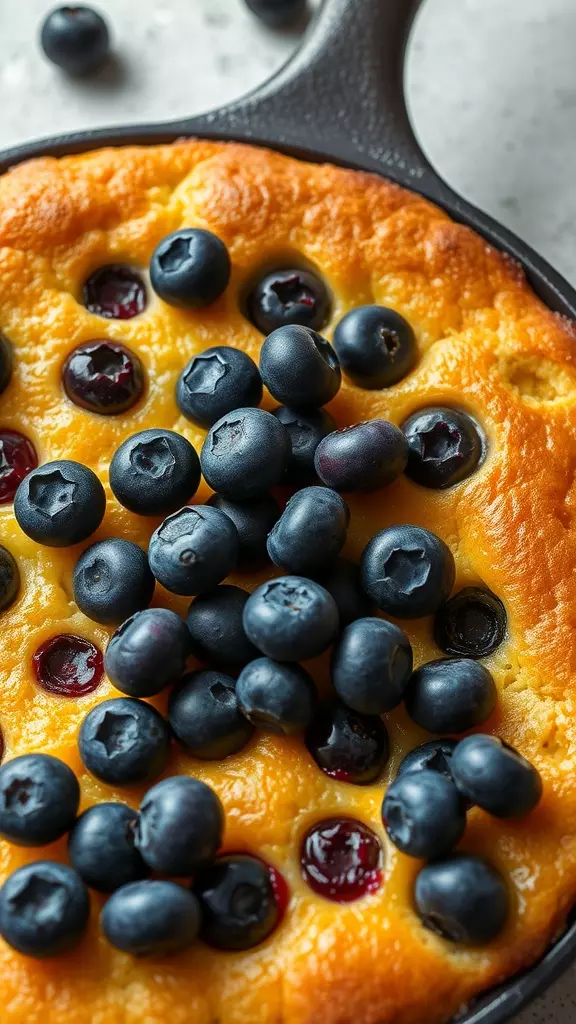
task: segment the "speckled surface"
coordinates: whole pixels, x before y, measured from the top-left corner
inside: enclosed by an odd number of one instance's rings
[[[411,109],[417,131],[431,160],[455,188],[516,231],[576,285],[576,190],[573,183],[576,160],[576,3],[568,0],[427,0],[416,25],[409,59],[408,82]],[[223,103],[258,83],[284,61],[298,40],[297,33],[272,34],[253,21],[240,0],[107,0],[99,2],[113,25],[117,60],[91,81],[70,83],[41,57],[36,40],[38,25],[49,6],[45,0],[26,0],[18,5],[0,0],[0,142],[2,146],[63,130],[177,117]],[[572,1024],[576,1018],[576,967],[545,996],[516,1018],[514,1024]]]

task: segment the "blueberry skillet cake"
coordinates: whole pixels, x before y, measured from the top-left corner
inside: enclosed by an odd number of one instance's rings
[[[542,307],[515,265],[423,199],[374,176],[298,162],[257,148],[193,141],[168,146],[114,150],[23,164],[0,180],[1,567],[0,990],[2,1024],[349,1024],[443,1024],[481,991],[533,962],[559,933],[576,895],[575,673],[576,353],[574,328]]]

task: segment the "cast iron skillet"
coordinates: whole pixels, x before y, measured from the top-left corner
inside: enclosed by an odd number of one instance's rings
[[[414,136],[406,111],[403,83],[405,46],[411,25],[421,0],[325,0],[299,51],[278,73],[251,94],[228,106],[197,117],[167,123],[74,133],[20,146],[0,154],[0,173],[29,157],[71,154],[107,146],[169,142],[184,135],[261,144],[307,160],[331,162],[350,167],[376,172],[429,198],[447,210],[453,218],[468,225],[522,265],[534,290],[552,310],[576,319],[576,291],[536,253],[512,233],[458,196],[432,168]],[[530,970],[477,1000],[469,1010],[458,1017],[458,1024],[502,1024],[534,997],[543,992],[569,965],[576,955],[576,920],[544,958]]]

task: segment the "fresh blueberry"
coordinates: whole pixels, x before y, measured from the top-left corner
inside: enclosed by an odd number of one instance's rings
[[[105,652],[104,667],[109,679],[117,689],[131,697],[144,698],[154,696],[177,681],[184,672],[186,660],[190,652],[190,636],[186,625],[175,612],[164,608],[151,608],[138,613],[126,621],[113,635]]]
[[[450,738],[441,738],[426,742],[412,749],[403,759],[400,763],[397,771],[398,775],[413,771],[429,770],[438,772],[448,779],[452,780],[451,769],[451,760],[458,741]]]
[[[374,419],[331,433],[320,442],[315,452],[315,466],[318,476],[326,485],[339,491],[350,492],[358,491],[369,492],[390,484],[404,471],[407,459],[407,446],[402,432],[392,424],[384,420]]]
[[[361,576],[363,588],[379,609],[390,615],[401,618],[418,618],[435,612],[448,596],[453,586],[455,577],[455,566],[453,557],[447,545],[438,537],[422,528],[409,525],[397,525],[380,531],[368,543],[361,558]]]
[[[150,566],[155,577],[167,590],[182,595],[192,596],[215,587],[235,568],[238,555],[238,534],[232,521],[224,512],[203,504],[202,506],[187,506],[165,519],[153,534],[150,540],[148,554]]]
[[[434,628],[434,635],[437,645],[447,654],[478,658],[487,656],[495,651],[505,639],[507,624],[506,612],[503,604],[494,594],[487,590],[475,587],[467,587],[460,591],[436,612]]]
[[[452,855],[424,867],[417,876],[414,895],[416,910],[424,926],[443,938],[467,945],[486,944],[496,938],[505,925],[510,909],[510,899],[506,882],[492,865],[478,857],[462,853]]]
[[[124,346],[111,341],[93,341],[81,345],[72,351],[65,362],[62,373],[63,385],[69,399],[80,408],[102,415],[117,415],[133,407],[141,399],[144,389],[144,370],[138,357]]]
[[[288,502],[280,518],[271,531],[267,543],[268,553],[273,563],[290,573],[305,575],[318,570],[335,559],[345,543],[351,514],[346,503],[335,491],[325,487],[311,486],[298,491]]]
[[[28,957],[44,959],[70,951],[78,944],[87,926],[90,912],[90,902],[87,889],[77,872],[63,864],[47,861],[39,861],[22,866],[8,877],[0,892],[0,935],[9,946]]]
[[[330,566],[322,568],[318,573],[314,573],[314,578],[332,595],[338,608],[341,626],[345,627],[356,619],[373,616],[375,607],[363,590],[361,584],[359,567],[345,558],[334,559]]]
[[[341,372],[337,357],[331,345],[319,334],[310,328],[297,325],[287,325],[276,329],[264,340],[260,352],[260,371],[263,382],[272,396],[278,401],[293,408],[315,408],[330,402],[339,390],[341,382]]]
[[[152,870],[178,877],[188,877],[213,860],[222,841],[224,825],[224,811],[216,793],[202,781],[186,776],[173,776],[158,783],[147,793],[140,807],[136,838],[136,845],[145,861]]]
[[[342,701],[353,710],[366,715],[379,715],[396,707],[401,701],[412,672],[413,664],[412,650],[409,640],[399,627],[379,618],[370,617],[358,619],[345,628],[333,651],[331,671],[335,690]]]
[[[92,620],[105,624],[117,624],[138,611],[146,608],[152,598],[155,583],[146,554],[135,544],[122,538],[109,538],[94,544],[83,552],[74,568],[72,582],[75,601],[81,611]]]
[[[134,268],[119,264],[113,264],[99,268],[91,274],[84,284],[83,293],[83,301],[89,312],[107,319],[130,319],[143,312],[147,304],[147,294],[145,285],[141,276]]]
[[[418,350],[414,332],[408,322],[394,310],[379,305],[368,305],[352,309],[337,325],[334,335],[334,345],[344,372],[358,387],[368,390],[387,388],[399,382],[412,370],[418,360]]]
[[[228,498],[241,501],[260,495],[282,480],[290,459],[291,449],[289,434],[276,417],[266,411],[255,408],[238,409],[217,421],[210,430],[205,440],[201,453],[201,468],[207,483],[216,491]]]
[[[493,678],[485,666],[474,660],[461,658],[448,658],[433,661],[423,665],[413,674],[404,696],[407,712],[415,722],[433,734],[460,733],[484,723],[496,707],[497,691]]]
[[[192,358],[179,376],[176,388],[176,398],[180,411],[188,420],[205,428],[212,426],[217,420],[236,409],[243,407],[258,406],[262,398],[262,383],[257,366],[251,358],[241,350],[226,346],[220,346],[207,349]]]
[[[4,546],[0,545],[0,612],[6,611],[16,600],[18,596],[20,588],[20,575],[17,563],[11,553]]]
[[[253,498],[238,502],[232,501],[219,494],[213,494],[207,503],[209,506],[219,509],[229,517],[237,529],[239,542],[238,569],[248,572],[259,570],[269,563],[267,548],[267,537],[280,515],[280,509],[275,499],[270,494],[263,494]]]
[[[150,516],[167,515],[178,510],[192,498],[198,487],[201,475],[198,455],[186,438],[170,430],[153,428],[139,432],[124,441],[116,451],[110,464],[110,486],[120,504],[137,514]]]
[[[29,438],[18,432],[10,429],[5,428],[0,430],[0,505],[11,504],[20,483],[30,472],[38,466],[38,459],[36,451]]]
[[[210,305],[223,294],[229,282],[231,270],[230,257],[226,245],[214,233],[201,229],[181,229],[167,236],[157,246],[150,262],[150,280],[155,293],[168,304],[186,309],[197,309]]]
[[[77,820],[68,838],[68,852],[71,863],[88,887],[101,892],[109,893],[127,884],[147,877],[149,871],[135,847],[134,834],[138,814],[126,804],[109,802],[94,805],[83,813]]]
[[[464,796],[487,812],[499,818],[513,818],[525,816],[536,807],[542,795],[542,779],[537,769],[517,751],[498,738],[490,735],[476,734],[465,738],[456,746],[451,762],[451,772],[457,787]]]
[[[245,631],[249,638],[267,657],[280,661],[302,661],[321,653],[332,643],[338,631],[339,624],[337,607],[331,595],[320,585],[308,579],[297,576],[283,576],[266,582],[254,591],[245,606],[243,619]]]
[[[194,883],[194,891],[200,903],[202,918],[201,938],[209,945],[219,949],[232,950],[249,949],[264,941],[277,925],[280,915],[273,888],[270,869],[258,859],[245,855],[228,855],[218,858],[214,864],[199,872]]]
[[[42,754],[27,754],[15,758],[0,766],[0,837],[16,845],[30,847],[47,845],[58,839],[71,829],[75,821],[80,799],[80,788],[74,772],[62,761],[50,755]]]
[[[163,956],[189,948],[196,941],[200,928],[200,907],[194,894],[173,882],[162,880],[147,880],[133,882],[117,889],[103,907],[101,921],[103,934],[112,946],[135,957],[150,956]]]
[[[13,355],[12,346],[4,334],[0,330],[0,394],[6,390],[11,378],[13,366]]]
[[[337,702],[330,702],[321,706],[306,733],[305,740],[308,750],[320,768],[328,775],[339,781],[363,785],[373,783],[380,775],[389,757],[389,745],[387,729],[379,716],[363,716]]]
[[[14,503],[14,514],[22,531],[38,543],[53,547],[69,546],[87,539],[100,525],[104,516],[106,501],[104,489],[99,479],[91,469],[79,463],[68,460],[60,460],[45,464],[34,470],[19,484]]]
[[[68,73],[77,76],[88,75],[100,69],[108,58],[110,45],[110,40],[108,26],[100,14],[91,8],[83,6],[65,6],[54,9],[46,18],[42,26],[40,38],[42,48],[47,58]]]
[[[127,786],[156,779],[164,769],[168,759],[170,736],[166,722],[156,709],[142,701],[130,698],[116,698],[102,702],[90,711],[82,723],[78,739],[80,756],[86,768],[99,779],[111,785]]]
[[[336,425],[331,415],[324,409],[295,410],[284,406],[280,406],[272,411],[289,433],[291,445],[291,458],[286,471],[285,482],[299,487],[317,481],[314,463],[315,452],[321,440],[336,429]]]
[[[241,666],[258,656],[258,651],[245,635],[243,624],[243,611],[249,596],[248,592],[238,587],[230,585],[221,585],[196,597],[190,605],[186,621],[190,632],[192,644],[192,653],[200,660],[216,667]]]
[[[239,710],[235,680],[220,672],[206,670],[188,673],[172,691],[168,709],[168,720],[173,732],[182,745],[195,756],[203,760],[222,760],[242,749],[253,735],[253,727]]]
[[[472,474],[479,464],[484,454],[484,442],[475,423],[467,414],[448,408],[428,408],[413,414],[401,425],[410,449],[406,473],[414,482],[432,489],[444,489],[460,482]]]
[[[304,729],[310,724],[314,713],[317,697],[315,685],[309,674],[300,665],[281,663],[265,658],[257,658],[243,669],[237,681],[237,695],[240,708],[243,713],[254,726],[269,732],[291,735]]]
[[[382,815],[386,831],[393,844],[405,854],[421,858],[433,858],[445,855],[454,848],[463,836],[466,825],[466,810],[464,802],[454,783],[438,772],[424,770],[417,772],[408,772],[398,776],[389,786],[383,802]]]
[[[320,331],[325,325],[330,315],[330,297],[324,284],[318,276],[308,271],[289,269],[275,271],[266,275],[254,289],[248,299],[248,316],[258,329],[265,335],[284,325],[299,325]]]

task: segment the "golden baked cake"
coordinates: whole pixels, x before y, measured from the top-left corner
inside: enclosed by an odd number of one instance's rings
[[[191,140],[172,145],[103,150],[80,156],[38,159],[15,168],[0,180],[0,318],[7,380],[8,343],[12,351],[12,375],[0,399],[1,544],[16,562],[20,583],[16,598],[8,554],[4,555],[0,717],[5,767],[20,755],[52,755],[71,767],[81,786],[81,810],[110,800],[137,807],[153,783],[101,782],[81,758],[78,739],[88,714],[106,700],[124,698],[102,671],[102,657],[119,620],[104,626],[78,609],[72,577],[83,551],[106,538],[124,538],[145,550],[165,515],[141,515],[123,506],[110,487],[109,466],[122,442],[147,428],[176,431],[200,453],[207,433],[183,414],[174,392],[188,361],[210,347],[227,346],[249,355],[257,366],[267,327],[265,301],[259,330],[251,303],[266,275],[287,271],[269,302],[296,306],[330,342],[345,315],[359,307],[383,306],[411,329],[416,344],[399,380],[384,387],[362,386],[343,358],[342,385],[326,408],[338,429],[372,420],[403,426],[416,463],[377,490],[340,486],[351,515],[344,554],[355,564],[363,559],[367,607],[383,581],[366,564],[366,546],[390,527],[407,524],[427,530],[447,546],[442,577],[435,585],[437,614],[382,615],[402,628],[412,645],[415,667],[461,653],[459,635],[471,631],[485,702],[472,733],[494,734],[518,750],[539,771],[544,792],[532,812],[508,818],[471,806],[458,850],[487,859],[507,887],[508,910],[493,938],[474,944],[439,936],[415,905],[414,887],[425,861],[401,852],[382,823],[382,799],[404,756],[434,735],[417,724],[419,694],[382,715],[390,742],[375,734],[377,768],[355,778],[319,755],[321,725],[284,735],[249,727],[237,753],[201,759],[173,739],[163,776],[190,776],[207,783],[220,799],[226,820],[221,854],[249,854],[271,868],[276,904],[275,926],[252,949],[224,950],[200,938],[179,954],[137,957],[118,950],[104,935],[98,916],[108,897],[92,889],[90,922],[73,950],[43,959],[22,954],[0,939],[1,1024],[305,1024],[443,1024],[481,992],[534,962],[559,933],[576,896],[575,646],[576,335],[572,325],[543,307],[514,263],[426,200],[375,176],[306,163],[258,148]],[[196,310],[162,300],[149,282],[150,261],[167,235],[200,228],[223,242],[230,257],[230,280],[219,296]],[[34,477],[34,466],[69,459],[97,474],[106,496],[93,481],[77,543],[35,540],[25,495],[39,508],[65,509],[77,485],[57,476]],[[66,836],[42,846],[0,840],[1,878],[34,861],[71,863]],[[340,870],[327,882],[309,861],[344,828]],[[253,591],[283,571],[270,564],[256,571],[232,571],[225,582]],[[54,896],[33,882],[19,895],[21,914],[40,917]],[[151,604],[186,616],[191,596],[179,596],[157,584]],[[322,697],[330,695],[330,660],[326,653],[305,663]],[[83,385],[90,376],[112,379],[116,390],[105,409]],[[211,497],[206,478],[181,504],[196,508]],[[444,409],[464,417],[463,435],[442,421]],[[165,718],[170,694],[165,690],[147,701]],[[418,433],[411,418],[429,409],[441,411]],[[446,610],[445,600],[464,591],[462,616]],[[273,492],[280,503],[297,489],[284,481]],[[16,521],[11,498],[19,482],[23,512]],[[21,790],[0,785],[1,800],[20,799]],[[260,408],[271,412],[279,403],[266,391]],[[442,464],[459,465],[464,469],[442,480]],[[480,615],[466,602],[482,594]],[[467,456],[457,447],[472,430]]]

